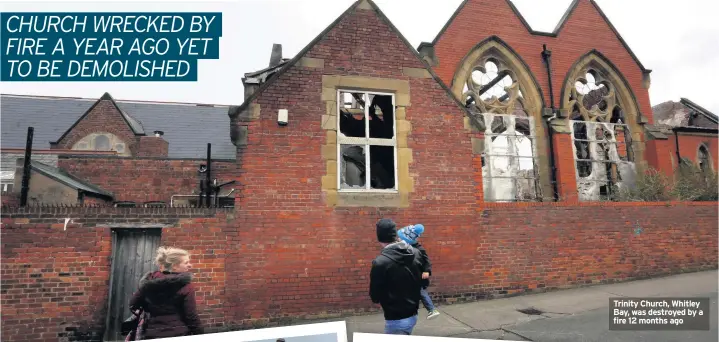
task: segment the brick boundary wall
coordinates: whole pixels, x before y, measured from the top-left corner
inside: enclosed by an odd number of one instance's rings
[[[14,207],[19,206],[20,202],[20,194],[15,192],[1,192],[0,195],[0,199],[3,207],[7,206],[10,207]]]
[[[228,266],[228,304],[236,322],[247,324],[261,318],[268,324],[293,320],[324,318],[376,310],[367,297],[369,265],[378,252],[373,223],[384,214],[405,223],[422,222],[427,229],[423,242],[432,260],[434,272],[430,292],[439,304],[453,303],[509,296],[596,284],[616,282],[717,268],[717,202],[674,203],[577,203],[495,204],[481,205],[476,216],[459,216],[425,215],[410,218],[388,211],[368,211],[364,209],[336,211],[342,222],[331,227],[307,223],[308,217],[289,215],[282,217],[253,217],[253,223],[241,221],[240,226],[265,227],[262,233],[243,231],[231,239],[255,242],[238,245],[239,255],[249,256],[246,260],[236,259]],[[241,280],[233,280],[239,273]]]
[[[61,156],[58,161],[58,166],[72,175],[96,185],[105,190],[114,193],[117,201],[133,201],[138,202],[163,201],[169,204],[173,195],[188,195],[199,192],[199,185],[201,177],[198,171],[199,165],[206,164],[206,160],[200,159],[180,159],[105,157],[83,156]],[[234,161],[222,160],[212,160],[212,179],[217,178],[220,183],[237,179],[237,168],[238,164]],[[239,183],[228,187],[233,188],[240,188]],[[223,188],[223,194],[230,190]]]
[[[112,245],[111,227],[163,227],[161,243],[189,249],[193,256],[193,273],[200,315],[208,329],[222,323],[225,316],[222,301],[225,283],[225,235],[223,231],[234,216],[232,209],[205,208],[177,208],[45,207],[23,208],[3,206],[1,237],[3,243],[1,273],[2,341],[100,341],[104,332],[110,276]],[[73,220],[64,230],[65,217]]]
[[[297,217],[285,216],[283,230],[274,229],[273,217],[255,223],[252,229],[243,228],[243,220],[231,209],[189,208],[30,208],[2,207],[2,296],[3,318],[2,333],[4,341],[75,341],[100,340],[104,327],[110,266],[111,240],[109,225],[159,225],[164,227],[162,243],[187,248],[192,252],[200,312],[209,332],[280,325],[378,311],[367,296],[369,266],[378,249],[374,234],[375,215],[357,215],[348,225],[356,236],[342,241],[340,228],[329,240],[315,237],[318,227],[304,225]],[[426,217],[422,221],[431,230],[423,243],[432,257],[434,272],[430,292],[440,305],[605,283],[617,282],[717,268],[717,204],[713,202],[667,203],[585,203],[491,204],[481,205],[475,222],[467,226],[443,226],[443,217]],[[344,253],[327,256],[327,250],[342,249]],[[73,220],[64,231],[63,224],[66,216]]]

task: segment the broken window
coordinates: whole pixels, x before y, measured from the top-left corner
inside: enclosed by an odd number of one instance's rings
[[[707,172],[711,170],[710,160],[708,151],[707,147],[703,144],[699,147],[698,162],[700,170],[704,173],[709,173]]]
[[[348,91],[340,90],[338,94],[338,113],[339,129],[338,134],[339,190],[397,190],[396,165],[395,110],[394,95],[381,93]]]
[[[537,161],[535,155],[535,138],[532,118],[528,116],[509,115],[485,113],[483,117],[485,121],[485,135],[482,171],[483,175],[484,195],[486,201],[506,202],[511,201],[532,201],[540,198]]]
[[[474,112],[483,113],[491,112],[501,114],[526,115],[524,99],[521,90],[514,74],[505,64],[495,57],[490,57],[483,60],[473,69],[464,86],[465,106]]]
[[[493,56],[478,60],[479,61],[466,81],[464,88],[465,104],[470,111],[480,115],[485,123],[484,148],[482,168],[484,191],[485,201],[529,201],[541,198],[538,176],[538,165],[533,118],[528,114],[519,84],[514,74],[500,58]]]
[[[603,79],[595,70],[590,69],[580,78],[576,81],[570,99],[570,106],[572,113],[570,118],[579,200],[610,200],[619,188],[633,185],[636,170],[633,161],[631,146],[631,135],[611,84]]]

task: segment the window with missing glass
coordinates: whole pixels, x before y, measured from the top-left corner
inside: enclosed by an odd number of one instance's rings
[[[520,201],[534,201],[541,198],[541,192],[538,182],[538,172],[533,118],[526,115],[513,115],[486,113],[482,116],[485,121],[484,149],[482,169],[485,201],[507,202]]]
[[[395,116],[395,94],[340,89],[337,93],[338,117],[337,149],[338,157],[338,190],[346,192],[394,192],[398,190],[397,183],[397,146]]]
[[[704,173],[708,173],[713,170],[712,169],[711,162],[707,146],[703,144],[699,146],[698,157],[698,165],[700,170]]]
[[[463,90],[465,105],[472,113],[483,120],[485,127],[482,158],[482,168],[484,196],[485,201],[505,202],[522,201],[535,201],[543,198],[539,178],[539,161],[534,120],[530,113],[532,109],[525,98],[517,74],[517,70],[508,63],[509,58],[495,49],[490,49],[475,61],[466,79]]]
[[[628,186],[636,172],[632,154],[631,133],[628,126],[625,122],[624,114],[616,95],[613,85],[602,75],[598,71],[589,68],[583,76],[576,80],[571,96],[570,107],[572,111],[570,119],[577,181],[579,196],[581,200],[610,200],[621,186]]]

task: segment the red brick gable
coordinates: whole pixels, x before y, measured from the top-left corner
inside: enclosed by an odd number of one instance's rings
[[[424,63],[413,52],[412,47],[405,43],[406,41],[374,5],[372,9],[357,7],[345,16],[314,46],[309,50],[306,56],[314,58],[323,58],[326,62],[324,68],[327,73],[338,73],[352,75],[363,75],[388,78],[404,78],[401,67],[425,68]]]
[[[560,91],[573,64],[583,56],[593,50],[599,51],[623,75],[633,92],[642,113],[651,124],[652,120],[648,90],[643,84],[645,73],[650,72],[641,65],[593,0],[577,0],[572,5],[554,33],[547,33],[531,31],[528,25],[508,0],[466,0],[434,41],[434,52],[438,61],[435,71],[445,83],[450,84],[463,58],[480,42],[492,36],[497,36],[519,55],[539,82],[546,104],[550,104],[547,75],[541,55],[543,44],[552,51],[552,76],[555,93],[554,105],[560,107]]]
[[[53,149],[71,149],[73,145],[86,136],[92,133],[101,132],[105,132],[113,134],[122,139],[126,143],[126,148],[135,153],[138,143],[136,135],[124,117],[116,103],[109,94],[106,93],[89,109],[55,142],[50,143]]]
[[[372,0],[358,0],[344,12],[300,52],[275,73],[245,100],[241,106],[230,109],[230,116],[233,117],[246,110],[249,105],[255,101],[260,94],[291,68],[294,68],[303,57],[318,58],[330,58],[333,62],[329,67],[334,67],[339,74],[345,73],[349,75],[365,75],[390,78],[397,75],[403,76],[402,67],[407,67],[425,69],[438,84],[446,90],[447,94],[464,113],[468,114],[461,102],[452,96],[450,90],[442,80]],[[367,27],[349,37],[354,43],[345,45],[343,49],[337,49],[337,29],[342,30],[348,25],[365,25],[368,17],[373,17],[372,21],[379,26],[373,28]],[[358,14],[358,10],[362,12],[366,11],[374,13],[361,19],[350,19]],[[400,48],[400,55],[390,56],[387,49],[395,49]],[[376,63],[371,62],[377,60],[378,56],[384,61]],[[368,61],[371,65],[361,65]],[[358,36],[364,40],[355,40]],[[391,40],[385,42],[386,37]],[[399,64],[393,63],[401,60]],[[356,35],[362,33],[361,37]]]
[[[348,279],[366,279],[369,261],[376,256],[377,247],[374,225],[385,214],[401,223],[422,222],[437,227],[437,235],[442,235],[457,230],[469,230],[476,214],[479,192],[474,189],[481,184],[478,156],[472,154],[471,135],[465,127],[464,111],[442,83],[435,80],[424,62],[370,1],[359,1],[249,98],[243,106],[250,112],[239,124],[246,125],[247,138],[238,155],[241,193],[237,195],[236,212],[242,231],[227,240],[236,252],[228,260],[228,305],[234,319],[348,310],[357,305],[367,305],[365,281],[348,284]],[[411,161],[406,169],[414,181],[408,192],[408,205],[391,205],[386,201],[379,200],[361,205],[331,204],[328,175],[336,166],[325,156],[338,154],[335,132],[326,128],[322,117],[333,108],[324,101],[335,93],[323,94],[326,78],[339,79],[363,78],[375,81],[371,88],[378,91],[397,83],[406,84],[409,96],[401,101],[398,91],[396,101],[404,104],[403,114],[397,114],[397,119],[411,124],[404,149]],[[282,126],[276,122],[279,109],[288,109],[288,125]],[[301,278],[288,279],[287,270]],[[294,296],[293,301],[282,301],[285,295]],[[352,253],[347,255],[348,242],[353,244]]]

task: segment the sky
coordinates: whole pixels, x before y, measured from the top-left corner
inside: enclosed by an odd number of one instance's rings
[[[221,2],[190,2],[186,1],[140,2],[136,1],[114,2],[97,0],[72,2],[62,1],[41,2],[33,1],[16,2],[0,1],[3,11],[219,11],[223,13],[223,36],[220,41],[220,59],[199,61],[199,82],[74,82],[71,86],[65,82],[38,82],[0,83],[0,91],[5,94],[25,94],[98,98],[107,91],[116,99],[240,105],[243,99],[242,75],[246,73],[267,67],[273,43],[283,44],[283,57],[292,58],[346,9],[355,0],[229,0]],[[714,88],[719,74],[719,20],[715,17],[719,10],[719,1],[713,0],[595,0],[646,68],[652,69],[650,95],[651,105],[686,97],[715,113],[719,113],[719,99]],[[415,48],[423,41],[431,42],[463,0],[374,0]],[[512,0],[533,29],[541,31],[552,31],[572,0]]]

